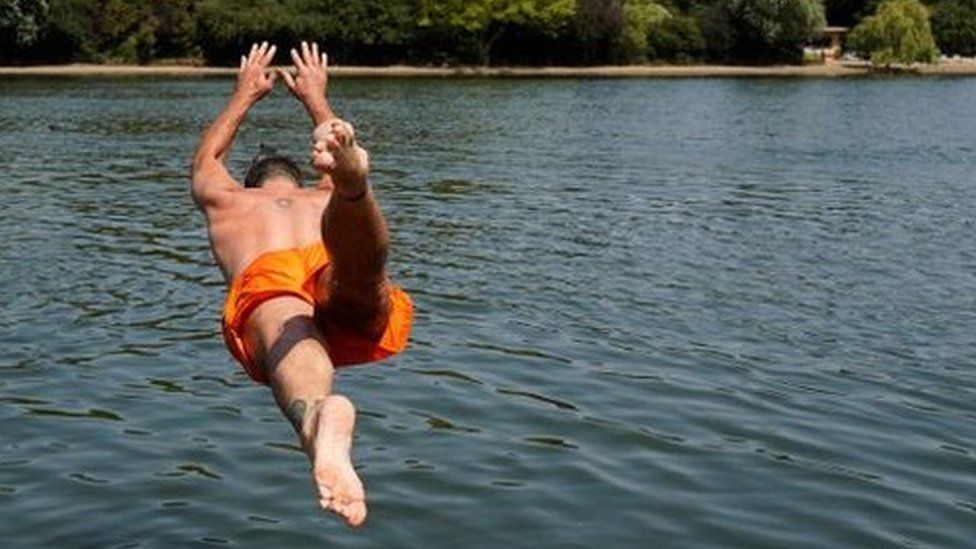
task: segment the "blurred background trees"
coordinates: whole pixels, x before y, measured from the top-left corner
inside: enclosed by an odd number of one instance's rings
[[[976,56],[976,0],[943,0],[933,4],[931,25],[933,33],[942,52],[952,55]]]
[[[939,53],[931,29],[929,20],[930,14],[928,8],[918,0],[883,0],[877,9],[877,13],[864,18],[853,30],[848,41],[850,48],[880,66],[890,66],[894,64],[909,64],[917,62],[934,62]]]
[[[286,47],[301,39],[315,39],[326,46],[337,62],[345,64],[443,64],[568,65],[661,62],[799,63],[803,47],[825,24],[855,26],[878,11],[880,0],[215,0],[0,0],[0,61],[7,63],[68,62],[144,63],[164,61],[231,64],[251,42],[268,39]],[[976,0],[926,0],[925,24],[931,14],[931,34],[944,54],[976,55]]]
[[[48,12],[47,0],[0,0],[0,59],[7,57],[13,57],[27,51],[36,43],[43,28],[46,24]]]

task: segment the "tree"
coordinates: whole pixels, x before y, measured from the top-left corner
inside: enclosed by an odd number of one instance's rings
[[[712,26],[727,27],[714,29],[714,38],[728,42],[726,55],[731,54],[731,59],[749,61],[797,61],[802,58],[802,46],[819,33],[826,23],[823,3],[819,0],[715,0],[711,7]],[[705,32],[706,36],[711,36],[711,32]]]
[[[583,60],[588,63],[605,61],[611,56],[615,43],[623,30],[624,22],[623,4],[622,0],[578,0],[576,9],[575,22],[575,37],[582,49]]]
[[[155,34],[156,54],[162,57],[194,57],[199,56],[200,52],[196,44],[197,38],[197,23],[196,10],[199,0],[168,0],[164,2],[155,2],[151,4],[154,16],[159,23]]]
[[[673,16],[668,10],[659,4],[650,0],[626,0],[623,9],[624,24],[619,38],[618,53],[619,59],[625,63],[637,63],[646,62],[648,58],[648,35],[654,25]]]
[[[971,56],[976,55],[976,0],[942,0],[933,6],[931,22],[932,32],[939,47],[945,54]]]
[[[240,55],[250,47],[251,43],[269,40],[280,45],[293,43],[297,37],[293,28],[300,23],[297,18],[288,7],[275,0],[242,0],[235,2],[228,0],[202,0],[197,8],[198,42],[208,62],[217,63],[239,60]]]
[[[876,14],[865,18],[852,32],[848,41],[849,47],[863,56],[868,57],[874,65],[889,67],[894,64],[909,64],[917,62],[934,62],[939,54],[932,33],[929,20],[929,10],[918,0],[884,0],[879,6]]]
[[[572,22],[576,7],[576,0],[423,0],[420,25],[435,28],[469,41],[473,45],[478,60],[485,65],[489,64],[493,45],[503,33],[513,27],[531,28],[550,35],[555,35],[565,30]]]
[[[320,40],[338,58],[360,62],[376,62],[403,61],[407,54],[407,49],[417,42],[417,23],[420,12],[420,0],[358,0],[353,2],[341,0],[289,0],[286,4],[293,20],[290,26],[298,37]]]
[[[661,60],[687,62],[701,57],[705,50],[705,41],[698,23],[693,17],[682,15],[674,15],[652,25],[648,34],[648,57],[653,60]]]
[[[153,13],[150,5],[139,0],[99,0],[94,22],[94,26],[98,42],[98,51],[103,60],[131,63],[136,62],[144,63],[150,61],[155,55],[156,33],[158,22]]]
[[[38,38],[48,12],[47,0],[0,0],[0,50],[14,50],[29,46],[36,42]]]

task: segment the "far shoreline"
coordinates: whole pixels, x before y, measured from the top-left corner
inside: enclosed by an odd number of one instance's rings
[[[885,72],[873,70],[867,63],[830,63],[824,64],[767,66],[697,65],[651,65],[572,67],[430,67],[399,65],[377,67],[355,66],[330,66],[330,75],[337,77],[422,78],[766,78],[770,77],[801,78],[835,78],[862,77]],[[133,76],[203,77],[208,76],[234,76],[237,72],[237,68],[182,65],[121,65],[69,64],[65,65],[0,66],[0,76]],[[919,65],[900,70],[897,74],[929,76],[976,76],[976,60],[948,61],[931,65]]]

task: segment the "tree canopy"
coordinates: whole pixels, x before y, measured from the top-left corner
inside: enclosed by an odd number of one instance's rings
[[[13,49],[25,48],[36,42],[46,18],[48,11],[47,0],[0,0],[0,48]]]
[[[933,33],[941,50],[946,54],[970,56],[976,55],[976,0],[941,0],[934,5],[931,23]]]
[[[714,4],[711,24],[714,30],[710,35],[715,38],[713,50],[723,51],[730,60],[760,61],[764,60],[785,61],[797,61],[803,56],[800,46],[815,36],[826,24],[824,8],[822,0],[720,0]]]
[[[875,11],[877,0],[355,0],[0,0],[0,62],[19,63],[71,61],[139,63],[168,59],[230,65],[251,42],[269,39],[286,46],[304,38],[323,42],[338,62],[349,64],[582,64],[637,63],[661,61],[757,63],[800,62],[804,45],[826,24],[854,25]],[[926,0],[932,9],[934,38],[946,53],[976,54],[976,0]],[[914,25],[895,27],[909,33]]]

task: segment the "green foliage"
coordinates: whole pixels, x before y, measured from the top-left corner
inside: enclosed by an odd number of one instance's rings
[[[582,51],[582,61],[589,63],[600,63],[610,59],[624,25],[623,0],[578,0],[574,22],[574,37]]]
[[[647,61],[648,47],[648,35],[652,30],[653,26],[673,16],[668,10],[659,4],[650,0],[626,0],[623,7],[623,14],[624,22],[618,45],[618,58],[625,63],[639,63]]]
[[[659,21],[651,25],[647,38],[648,44],[648,57],[653,60],[675,61],[686,63],[701,57],[705,51],[705,40],[698,22],[692,17],[681,15],[676,15]]]
[[[47,23],[38,42],[32,50],[33,58],[45,61],[71,61],[92,59],[96,50],[96,38],[93,26],[96,8],[92,0],[51,0]]]
[[[138,62],[145,63],[152,59],[155,53],[155,34],[158,22],[149,4],[138,0],[100,0],[94,23],[95,34],[99,37],[98,48],[104,61],[129,63]]]
[[[271,40],[283,48],[277,62],[288,62],[287,49],[303,39],[319,41],[342,64],[490,62],[494,58],[512,64],[584,63],[588,64],[715,60],[760,63],[800,60],[801,46],[825,25],[824,8],[833,24],[851,24],[876,7],[877,0],[0,0],[0,59],[6,62],[81,61],[146,63],[163,58],[202,59],[215,64],[232,64],[254,41]],[[932,0],[934,36],[948,53],[976,54],[976,0]],[[899,39],[916,44],[927,60],[932,52],[915,33],[916,25],[895,25],[889,33],[904,33]]]
[[[972,56],[976,55],[976,0],[943,0],[933,5],[932,12],[931,25],[933,34],[940,49],[946,54],[955,55]]]
[[[492,47],[502,34],[513,28],[531,29],[553,36],[563,32],[571,26],[576,12],[576,0],[422,0],[420,26],[432,28],[435,32],[457,38],[473,47],[479,61],[487,65],[490,61]]]
[[[713,50],[724,50],[735,59],[755,61],[788,61],[795,62],[801,60],[803,44],[814,37],[826,24],[824,9],[821,0],[715,0],[710,9],[707,28],[711,31],[705,34],[713,39]]]
[[[163,57],[195,57],[200,55],[200,49],[197,45],[198,21],[196,15],[196,9],[201,0],[168,0],[164,2],[154,2],[152,5],[157,22],[155,38],[156,46],[156,55]]]
[[[0,0],[0,52],[29,46],[37,41],[48,12],[48,5],[46,0]]]
[[[895,64],[909,64],[917,62],[934,62],[939,54],[931,29],[929,19],[929,10],[918,0],[884,0],[879,6],[876,14],[865,18],[852,32],[848,41],[848,46],[862,55],[870,58],[873,64],[886,67]]]
[[[270,40],[284,47],[293,45],[302,40],[314,40],[323,44],[335,57],[343,60],[374,61],[402,60],[408,47],[418,42],[417,22],[420,16],[421,0],[360,0],[355,2],[335,0],[243,0],[235,2],[228,0],[199,0],[196,12],[198,43],[207,60],[214,63],[233,62],[251,43]]]

